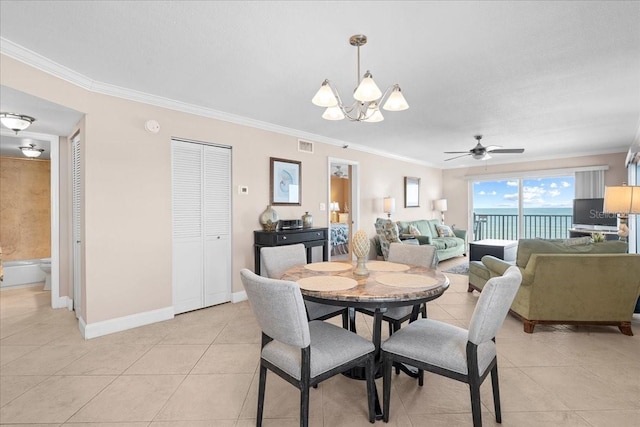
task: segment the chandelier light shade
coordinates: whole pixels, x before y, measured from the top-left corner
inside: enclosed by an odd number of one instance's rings
[[[384,117],[380,111],[379,106],[388,111],[402,111],[408,109],[409,105],[403,95],[399,85],[395,84],[387,88],[384,93],[380,89],[375,82],[369,69],[361,78],[360,67],[360,47],[367,43],[366,35],[352,35],[349,41],[351,45],[357,47],[357,69],[358,81],[353,96],[355,100],[349,105],[344,104],[336,87],[327,78],[323,81],[320,88],[312,99],[314,105],[326,108],[322,116],[325,120],[341,120],[346,118],[351,121],[359,121],[373,123],[383,121]]]
[[[2,125],[12,130],[17,133],[29,127],[36,119],[30,116],[20,114],[1,112],[0,115],[0,121]]]
[[[19,147],[23,154],[27,157],[32,158],[36,158],[41,156],[41,155],[45,150],[40,148],[36,148],[36,144],[28,144],[27,146],[23,146]]]

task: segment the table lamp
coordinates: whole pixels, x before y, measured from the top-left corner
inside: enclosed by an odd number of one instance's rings
[[[390,218],[391,214],[395,212],[395,198],[389,197],[385,197],[383,201],[383,209],[386,214],[387,212],[388,218]]]
[[[627,241],[627,237],[629,233],[627,219],[629,214],[640,214],[640,186],[628,186],[623,184],[622,186],[613,186],[605,187],[604,204],[603,212],[608,213],[614,213],[618,214],[620,222],[618,233],[620,240]]]
[[[433,202],[434,208],[434,210],[442,212],[441,213],[441,218],[443,225],[445,221],[444,214],[447,210],[447,199],[438,199]]]

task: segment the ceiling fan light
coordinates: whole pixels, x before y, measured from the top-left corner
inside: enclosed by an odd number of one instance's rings
[[[6,127],[16,132],[16,134],[20,131],[24,130],[30,126],[36,119],[32,117],[25,115],[12,113],[8,113],[2,112],[0,115],[0,122]]]
[[[345,116],[341,109],[337,106],[332,106],[334,107],[328,107],[323,114],[322,117],[323,118],[327,120],[341,120],[345,118]]]
[[[369,71],[367,71],[364,77],[358,86],[354,94],[354,98],[361,102],[367,102],[374,101],[378,99],[382,96],[382,93],[374,81]]]
[[[390,111],[401,111],[405,110],[409,108],[409,106],[401,91],[400,87],[396,84],[391,94],[383,106],[383,109]]]
[[[323,107],[332,107],[337,106],[338,102],[334,94],[329,85],[326,79],[322,84],[320,88],[312,99],[312,103],[318,106]]]

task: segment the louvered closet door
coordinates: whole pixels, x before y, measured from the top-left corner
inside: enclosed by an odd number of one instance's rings
[[[231,221],[231,162],[230,149],[204,145],[203,149],[204,153],[203,161],[204,195],[203,193],[204,222],[204,305],[208,306],[230,301],[231,293],[231,279],[230,275],[231,267],[230,257],[231,249],[230,239]]]
[[[231,149],[177,140],[172,140],[172,154],[173,248],[173,306],[176,314],[230,301],[231,293]]]

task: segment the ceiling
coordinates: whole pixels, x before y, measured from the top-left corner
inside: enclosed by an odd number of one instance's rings
[[[308,139],[398,156],[445,169],[480,164],[469,156],[450,161],[444,151],[467,151],[475,145],[474,134],[483,134],[483,144],[526,149],[524,154],[497,154],[485,163],[492,164],[627,151],[638,138],[640,116],[640,1],[474,2],[281,2],[35,1],[4,1],[0,2],[0,35],[5,46],[18,46],[49,61],[79,74],[96,86],[117,88],[194,106],[214,117],[274,128]],[[349,100],[356,83],[356,49],[347,43],[352,34],[366,34],[369,42],[361,48],[362,73],[369,68],[381,89],[398,82],[411,108],[403,112],[386,112],[382,123],[333,122],[321,119],[322,109],[309,102],[326,77],[338,87],[342,97]],[[49,112],[38,114],[25,105],[20,112],[48,122]],[[2,111],[6,108],[3,88]]]

